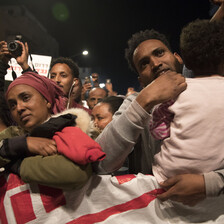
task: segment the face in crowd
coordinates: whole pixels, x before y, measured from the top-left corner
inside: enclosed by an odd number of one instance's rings
[[[71,87],[74,81],[75,81],[78,79],[73,77],[72,71],[68,65],[64,63],[57,63],[51,68],[50,73],[50,78],[57,83],[57,85],[61,87],[66,95],[68,95]]]
[[[35,127],[40,124],[41,124],[49,118],[51,114],[51,105],[37,90],[32,87],[28,85],[22,84],[13,87],[9,92],[7,98],[7,102],[11,113],[13,118],[20,127],[29,132]]]
[[[92,111],[92,115],[94,122],[95,126],[99,128],[101,130],[103,130],[107,125],[109,123],[112,121],[112,117],[113,115],[111,111],[110,110],[110,105],[102,102],[102,103],[97,104],[93,109]]]
[[[154,39],[150,39],[145,41],[144,41],[138,45],[133,54],[133,62],[137,72],[139,75],[139,81],[142,87],[145,87],[155,79],[164,73],[169,70],[174,71],[181,73],[182,71],[182,66],[183,62],[180,56],[176,53],[172,53],[165,44],[164,44],[159,40]]]
[[[93,109],[94,106],[100,102],[107,96],[107,92],[104,89],[100,88],[92,88],[94,89],[90,90],[89,95],[87,101],[87,103],[90,109]]]

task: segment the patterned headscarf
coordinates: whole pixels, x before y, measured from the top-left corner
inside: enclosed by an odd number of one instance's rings
[[[6,93],[6,98],[7,98],[9,91],[15,86],[21,84],[30,86],[36,89],[51,105],[51,107],[53,114],[55,114],[64,110],[65,110],[66,106],[67,99],[64,94],[62,90],[55,82],[44,76],[38,74],[34,72],[26,72],[14,80],[9,86]]]

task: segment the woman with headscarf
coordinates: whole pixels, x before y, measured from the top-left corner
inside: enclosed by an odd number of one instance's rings
[[[47,78],[32,72],[27,72],[15,80],[10,84],[6,93],[6,99],[11,113],[18,126],[22,128],[26,135],[16,137],[4,140],[0,150],[0,164],[5,172],[13,172],[19,175],[25,183],[34,182],[60,188],[66,189],[79,188],[85,184],[91,174],[91,168],[89,164],[83,165],[77,165],[62,155],[57,154],[57,147],[54,140],[45,138],[40,134],[41,137],[31,137],[33,131],[50,118],[52,114],[55,114],[64,110],[66,104],[66,100],[61,90],[54,82]],[[54,124],[55,131],[61,131],[64,127],[73,125],[76,117],[70,114],[59,117]]]

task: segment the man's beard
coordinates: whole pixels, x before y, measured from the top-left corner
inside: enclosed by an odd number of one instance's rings
[[[175,58],[175,64],[174,64],[176,72],[179,73],[183,74],[182,73],[183,69],[183,64],[180,64],[178,60]]]

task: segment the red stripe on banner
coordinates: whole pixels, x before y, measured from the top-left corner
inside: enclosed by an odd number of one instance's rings
[[[43,201],[43,205],[47,213],[48,213],[57,208],[66,204],[66,200],[64,196],[63,191],[60,189],[53,188],[41,185],[39,185],[40,192],[42,203]]]
[[[21,224],[26,223],[35,219],[36,219],[33,209],[31,198],[29,190],[27,190],[22,192],[21,192],[14,195],[10,198],[16,221],[17,224]]]
[[[116,176],[117,179],[119,184],[122,184],[130,181],[135,178],[137,177],[133,174],[126,174],[128,175],[124,175]]]
[[[9,173],[8,185],[7,190],[10,190],[17,187],[26,184],[16,175],[11,173],[10,175]]]
[[[109,217],[113,215],[125,212],[130,210],[139,209],[149,206],[147,205],[156,198],[158,194],[160,194],[164,192],[164,190],[162,189],[155,189],[155,190],[145,193],[139,197],[122,204],[117,205],[109,208],[97,213],[92,214],[88,214],[80,217],[66,224],[91,224],[104,221],[105,220]]]
[[[4,204],[4,200],[5,194],[7,190],[7,182],[5,178],[4,177],[3,175],[1,178],[0,176],[0,223],[3,224],[8,224],[5,211]]]

